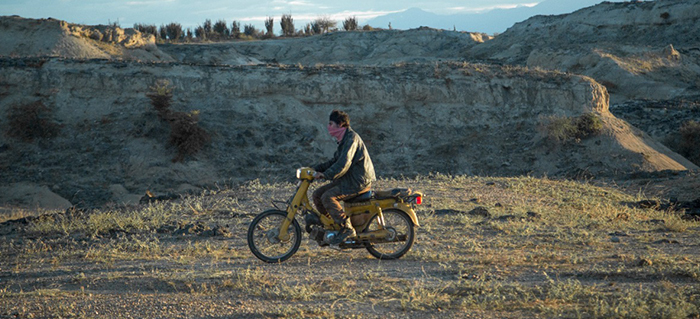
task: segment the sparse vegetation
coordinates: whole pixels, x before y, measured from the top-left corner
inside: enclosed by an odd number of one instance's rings
[[[552,116],[544,118],[542,124],[543,130],[548,139],[556,144],[563,144],[572,140],[580,140],[599,134],[603,127],[602,121],[600,119],[595,113],[586,113],[576,117],[570,117]]]
[[[0,285],[0,315],[26,317],[48,314],[52,316],[129,317],[281,316],[286,317],[384,317],[388,314],[400,317],[459,316],[466,312],[484,318],[509,317],[610,318],[694,318],[700,311],[698,292],[700,256],[690,248],[698,245],[698,224],[678,219],[675,213],[628,205],[646,198],[584,183],[527,177],[497,178],[432,175],[408,179],[380,179],[376,188],[409,187],[426,191],[426,202],[418,212],[421,224],[415,248],[403,259],[391,262],[375,260],[363,250],[340,253],[305,241],[298,254],[283,265],[263,265],[249,253],[243,235],[252,216],[269,206],[269,199],[284,199],[295,190],[294,183],[264,184],[253,181],[237,187],[209,192],[169,202],[159,202],[132,208],[115,208],[29,220],[25,226],[9,233],[0,245],[0,266],[12,276]],[[491,217],[468,213],[478,206],[488,211]],[[230,233],[204,232],[208,228],[225,227]]]
[[[39,138],[51,138],[57,136],[61,129],[61,125],[55,122],[53,118],[53,109],[45,105],[40,100],[35,102],[26,104],[18,104],[11,107],[6,115],[8,126],[6,132],[8,136],[20,139],[25,142],[31,142]]]
[[[174,111],[170,109],[172,97],[172,88],[170,82],[166,80],[159,80],[150,88],[150,92],[147,95],[150,99],[160,118],[170,124],[171,131],[170,138],[170,143],[177,148],[177,156],[172,160],[175,162],[182,161],[188,156],[194,155],[202,149],[211,139],[210,134],[198,125],[198,121],[199,111],[193,111],[189,113]]]
[[[259,30],[252,24],[243,26],[237,21],[233,21],[231,25],[227,25],[225,20],[218,20],[214,25],[210,19],[206,19],[203,24],[194,28],[183,29],[181,25],[175,22],[157,27],[153,25],[138,23],[134,24],[133,28],[143,33],[152,34],[160,41],[178,42],[205,41],[225,41],[239,39],[245,40],[260,39],[270,39],[275,37],[273,30],[274,22],[274,17],[267,17],[264,21],[265,30]],[[316,35],[338,30],[337,22],[326,16],[322,16],[307,24],[301,30],[296,30],[291,14],[283,14],[280,19],[281,35],[285,37]],[[354,31],[358,30],[371,31],[375,29],[369,25],[359,26],[357,17],[347,17],[343,22],[343,31]]]

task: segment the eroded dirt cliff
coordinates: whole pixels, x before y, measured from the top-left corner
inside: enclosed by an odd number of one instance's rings
[[[616,178],[697,169],[696,165],[666,148],[661,142],[609,113],[610,94],[619,101],[635,98],[680,98],[697,96],[696,24],[697,4],[669,0],[650,3],[603,4],[568,15],[531,18],[493,39],[481,34],[435,30],[427,28],[406,31],[340,32],[306,38],[245,42],[156,45],[153,38],[144,37],[133,30],[73,25],[62,21],[0,18],[2,49],[0,56],[0,126],[10,127],[9,110],[28,105],[44,105],[51,112],[41,115],[58,129],[54,137],[24,141],[4,132],[0,137],[0,175],[3,205],[54,206],[38,201],[38,197],[54,198],[55,206],[135,202],[147,189],[158,193],[195,191],[250,179],[288,180],[296,167],[313,164],[331,155],[336,146],[324,130],[328,113],[335,107],[350,112],[353,126],[366,140],[380,176],[431,174],[530,175],[593,178]],[[160,119],[146,95],[159,79],[173,84],[173,110],[198,115],[198,125],[211,134],[211,140],[199,154],[174,162],[176,148],[169,143],[170,125]],[[574,118],[591,113],[602,123],[600,133],[553,143],[546,124],[553,119]]]

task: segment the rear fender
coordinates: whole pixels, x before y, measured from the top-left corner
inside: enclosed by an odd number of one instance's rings
[[[398,202],[396,203],[395,203],[389,207],[382,207],[382,209],[388,209],[392,208],[400,210],[405,212],[411,219],[411,220],[415,226],[420,227],[417,216],[411,205],[406,203]]]

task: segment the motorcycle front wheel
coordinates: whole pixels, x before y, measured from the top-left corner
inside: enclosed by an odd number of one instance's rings
[[[290,236],[288,240],[283,241],[278,238],[280,226],[287,216],[287,212],[276,210],[268,210],[256,216],[249,226],[247,237],[248,246],[253,254],[259,259],[268,263],[279,263],[284,261],[291,257],[298,250],[302,238],[301,227],[295,218],[287,230]]]
[[[392,238],[389,242],[379,243],[367,243],[366,248],[373,257],[380,259],[387,260],[398,259],[407,253],[413,245],[415,238],[414,226],[410,217],[404,211],[393,209],[388,209],[383,211],[383,215],[386,229],[392,232]],[[375,216],[365,231],[373,231],[379,229],[378,216]]]

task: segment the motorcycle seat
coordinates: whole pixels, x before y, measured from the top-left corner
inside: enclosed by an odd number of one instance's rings
[[[410,188],[393,188],[395,189],[384,190],[375,192],[375,198],[379,199],[392,198],[405,197],[410,195],[414,193],[413,192]]]
[[[344,202],[349,203],[354,203],[367,201],[371,200],[374,196],[374,191],[369,191],[359,194],[354,197],[349,198],[344,200]]]

